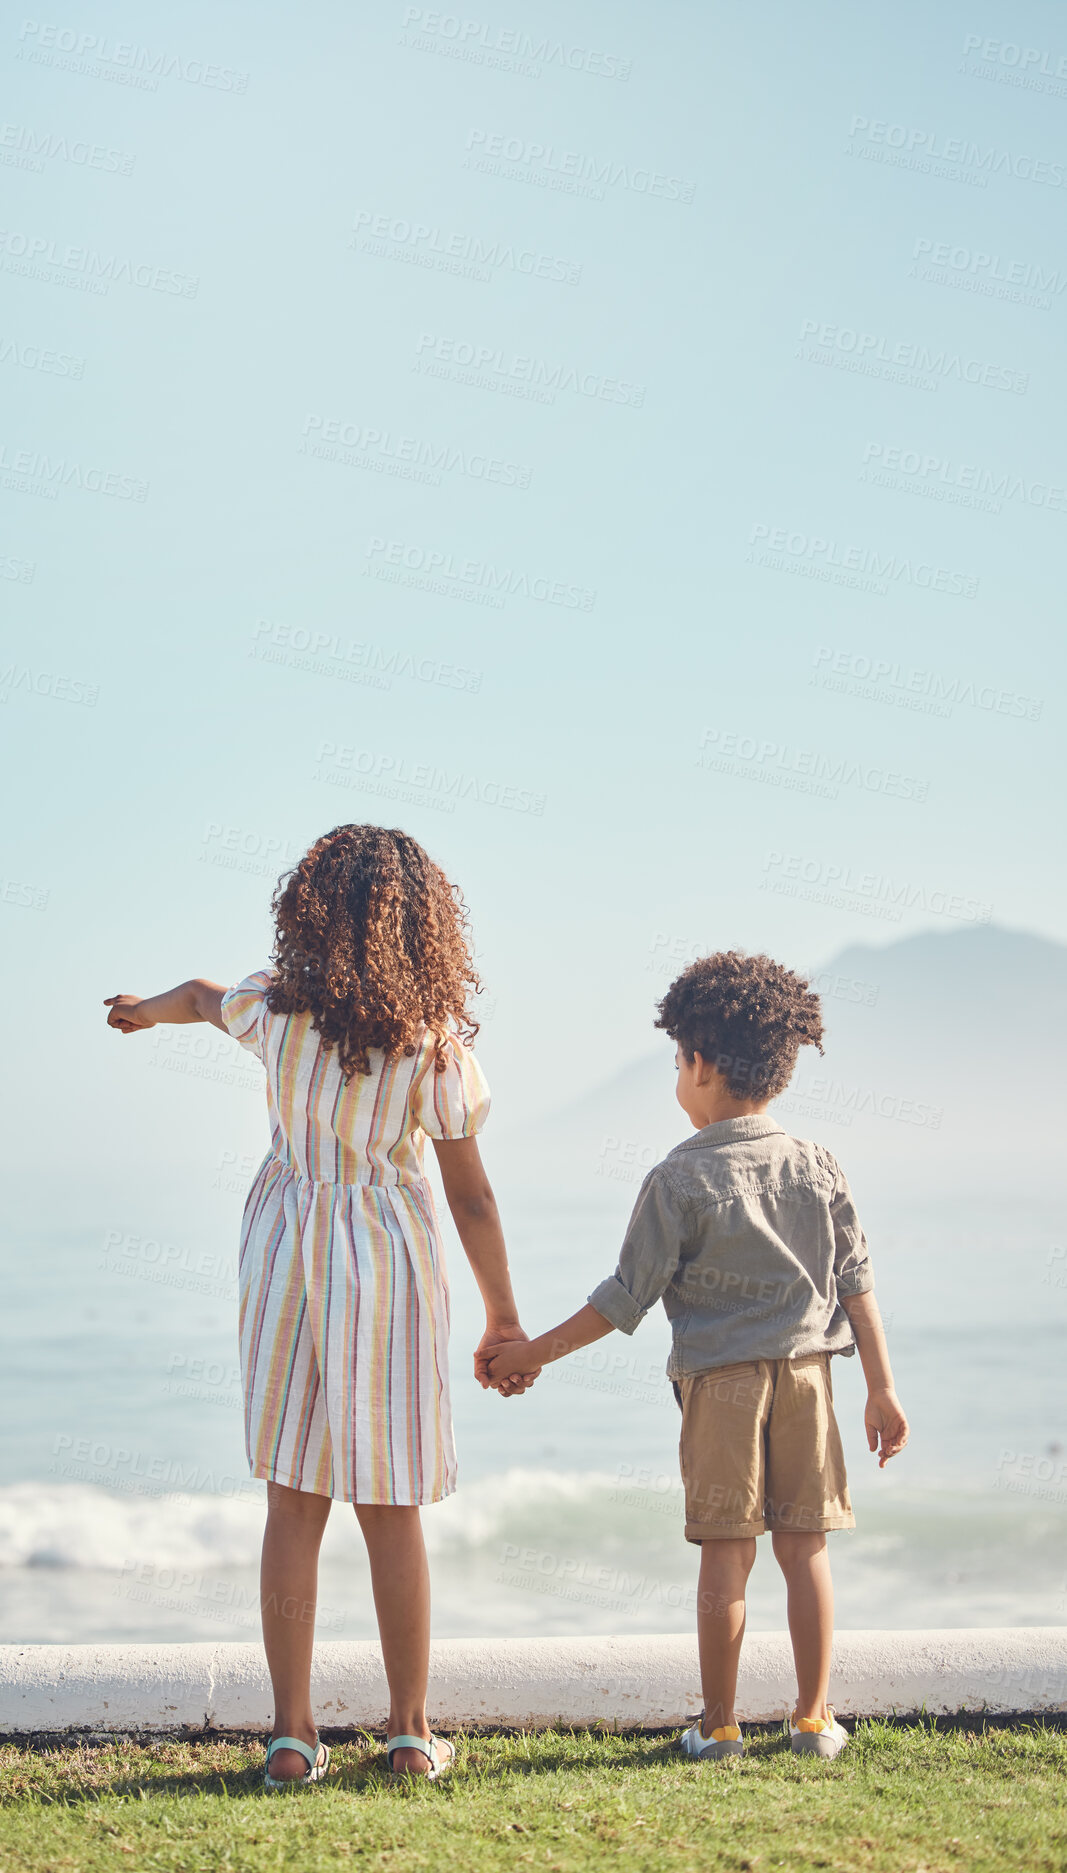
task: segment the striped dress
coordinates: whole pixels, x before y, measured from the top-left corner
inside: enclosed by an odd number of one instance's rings
[[[271,1146],[252,1183],[243,1214],[239,1262],[240,1334],[247,1453],[252,1475],[313,1493],[365,1504],[412,1505],[440,1500],[455,1489],[456,1470],[448,1376],[449,1296],[436,1215],[421,1161],[426,1138],[469,1138],[481,1129],[489,1108],[489,1089],[473,1056],[456,1035],[448,1036],[446,1070],[434,1072],[434,1039],[424,1033],[412,1057],[369,1050],[371,1072],[345,1083],[334,1051],[323,1048],[307,1014],[272,1013],[265,1002],[272,971],[263,968],[227,990],[221,1004],[226,1028],[265,1065]]]

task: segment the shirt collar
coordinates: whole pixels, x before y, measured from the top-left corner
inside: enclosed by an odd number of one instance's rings
[[[710,1124],[696,1132],[693,1136],[683,1142],[679,1149],[700,1148],[748,1141],[783,1133],[783,1129],[768,1113],[746,1115]]]

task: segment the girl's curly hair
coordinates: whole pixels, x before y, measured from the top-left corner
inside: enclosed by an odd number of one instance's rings
[[[414,1054],[422,1025],[436,1037],[435,1067],[445,1066],[445,1036],[454,1025],[464,1039],[472,1039],[479,1027],[467,1008],[468,997],[481,991],[469,944],[466,906],[460,893],[414,839],[401,831],[346,823],[319,838],[296,865],[280,878],[271,903],[276,929],[272,960],[276,973],[265,995],[268,1007],[277,1012],[312,1012],[312,1026],[327,1048],[336,1047],[345,1082],[370,1070],[368,1049],[379,1048],[390,1054]]]
[[[670,986],[659,1005],[655,1024],[679,1044],[690,1063],[697,1051],[718,1070],[730,1092],[737,1098],[757,1097],[768,1101],[784,1090],[792,1076],[800,1046],[809,1043],[822,1052],[823,1027],[819,995],[803,979],[766,956],[728,950],[693,962]]]

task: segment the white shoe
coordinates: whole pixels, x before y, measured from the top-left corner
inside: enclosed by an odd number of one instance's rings
[[[330,1750],[328,1746],[320,1743],[317,1735],[313,1747],[294,1737],[282,1736],[271,1740],[267,1747],[263,1779],[265,1788],[269,1793],[299,1786],[307,1786],[318,1782],[326,1775],[330,1760]],[[274,1753],[283,1749],[293,1750],[303,1756],[308,1764],[308,1771],[302,1776],[291,1778],[275,1778],[270,1773],[269,1766]]]
[[[702,1734],[703,1712],[701,1717],[679,1737],[679,1746],[685,1755],[698,1760],[716,1760],[731,1756],[740,1757],[743,1753],[743,1742],[738,1725],[728,1725],[713,1730],[709,1737]]]
[[[393,1755],[402,1748],[414,1749],[425,1755],[430,1765],[423,1779],[430,1781],[438,1779],[455,1765],[455,1749],[452,1743],[438,1738],[431,1733],[429,1737],[424,1739],[410,1735],[400,1735],[388,1739],[386,1746],[389,1769],[393,1773]],[[412,1772],[394,1772],[399,1774]]]
[[[849,1735],[837,1720],[833,1708],[827,1705],[828,1719],[803,1719],[797,1722],[795,1712],[790,1716],[788,1725],[792,1752],[799,1754],[810,1754],[829,1760],[836,1758],[849,1741]]]

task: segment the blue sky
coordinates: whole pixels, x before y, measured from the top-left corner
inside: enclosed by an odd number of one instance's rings
[[[1059,430],[1067,269],[1060,264],[1067,161],[1067,29],[1052,6],[820,9],[562,4],[452,15],[397,5],[143,9],[71,2],[57,16],[4,28],[3,439],[3,722],[8,807],[0,847],[0,918],[9,957],[9,1131],[27,1170],[60,1162],[49,1188],[58,1214],[117,1216],[116,1178],[156,1220],[189,1168],[262,1129],[242,1089],[158,1073],[102,1025],[101,997],[204,974],[232,982],[266,956],[270,889],[281,862],[334,823],[368,818],[408,827],[465,887],[492,1000],[481,1047],[501,1112],[521,1119],[574,1096],[652,1046],[649,959],[666,945],[763,947],[796,965],[980,916],[1063,939],[1066,917],[1055,872],[1065,481]],[[883,881],[908,892],[899,921],[871,914]]]

